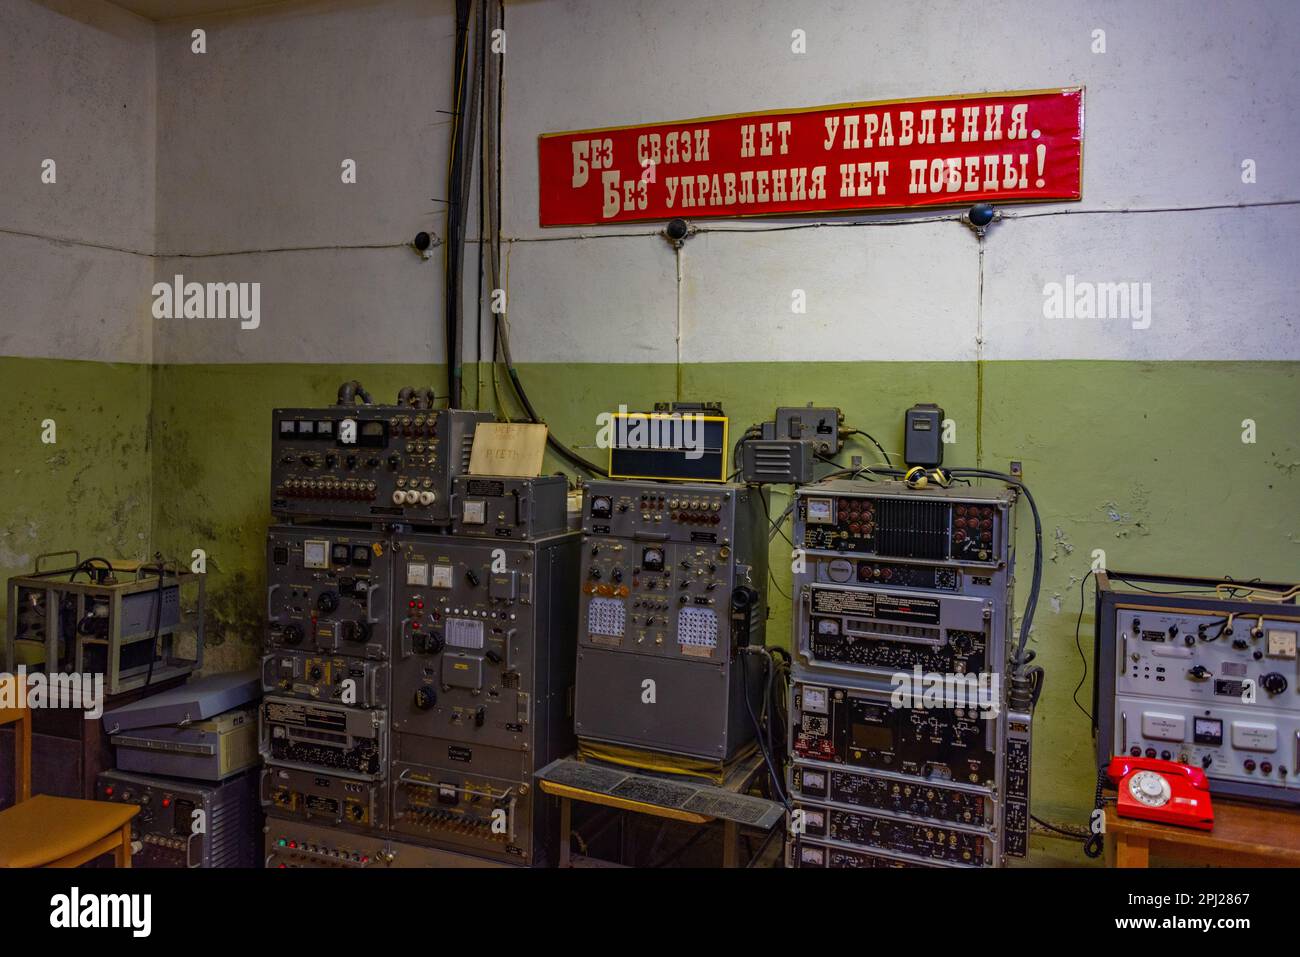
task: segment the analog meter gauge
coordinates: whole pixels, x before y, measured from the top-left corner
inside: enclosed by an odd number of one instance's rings
[[[324,569],[329,567],[329,542],[321,540],[305,540],[304,545],[304,568]]]
[[[806,521],[810,524],[833,524],[833,501],[828,498],[811,498],[806,499]]]
[[[802,697],[802,704],[803,710],[821,713],[826,713],[828,709],[828,702],[826,689],[820,687],[804,686]]]

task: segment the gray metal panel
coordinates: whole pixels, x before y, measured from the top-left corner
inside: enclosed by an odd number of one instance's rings
[[[767,613],[767,527],[762,489],[734,484],[592,481],[586,488],[578,635],[579,647],[575,725],[580,738],[720,761],[732,757],[753,738],[737,647],[764,645]],[[738,586],[751,587],[758,595],[747,636],[733,634],[730,599]],[[755,712],[763,679],[761,662],[753,661],[747,669]],[[654,679],[659,705],[642,705],[643,680]]]
[[[733,754],[737,746],[753,737],[747,723],[735,728],[731,705],[734,699],[730,669],[724,664],[625,653],[597,648],[582,648],[578,653],[579,675],[575,713],[575,730],[577,737],[720,761]],[[647,682],[653,682],[654,703],[645,703],[649,692]]]
[[[268,530],[267,559],[267,650],[314,650],[320,653],[360,658],[387,659],[391,652],[392,556],[383,532],[320,526],[276,525]],[[324,563],[318,564],[308,552],[324,554]]]
[[[256,827],[259,816],[256,797],[257,771],[248,771],[219,784],[203,784],[172,778],[107,770],[98,776],[98,799],[115,803],[137,804],[141,809],[131,823],[133,839],[140,844],[133,852],[136,867],[222,868],[255,866],[256,859]],[[205,816],[205,831],[196,830],[191,810],[201,810]]]
[[[1205,768],[1214,794],[1273,803],[1300,804],[1300,681],[1297,659],[1268,654],[1268,632],[1300,633],[1300,611],[1294,603],[1254,602],[1214,593],[1214,588],[1286,590],[1287,584],[1226,582],[1207,579],[1112,571],[1097,575],[1094,712],[1097,723],[1096,758],[1099,767],[1133,747]],[[1276,750],[1235,747],[1231,730],[1237,724],[1263,730],[1276,741]],[[1222,744],[1196,740],[1194,718],[1221,723]],[[1254,701],[1246,702],[1230,688],[1218,686],[1220,681],[1241,682],[1246,678],[1255,682]],[[1148,733],[1144,725],[1153,714],[1165,725],[1182,723],[1181,735]],[[1283,673],[1287,679],[1285,690],[1270,695],[1262,686],[1265,673]],[[1205,680],[1189,680],[1190,670],[1199,665],[1210,673]],[[1232,635],[1220,633],[1229,615],[1236,616]],[[1169,634],[1170,626],[1179,626],[1179,634]],[[1203,638],[1198,624],[1207,625]]]
[[[358,834],[270,816],[264,828],[264,866],[270,868],[283,866],[289,868],[467,868],[508,866],[501,862],[446,850],[426,847],[376,834]]]
[[[259,763],[257,709],[250,707],[182,726],[163,726],[139,729],[112,736],[111,740],[116,749],[116,761],[118,770],[204,781],[221,781]]]
[[[541,864],[555,859],[557,834],[553,801],[530,793],[534,768],[574,749],[571,719],[579,536],[566,532],[530,541],[405,533],[394,542],[397,586],[394,605],[396,640],[391,708],[395,734],[392,771],[392,828],[414,840],[463,850],[516,863]],[[479,788],[512,793],[512,838],[504,840],[473,823],[464,834],[450,825],[482,819],[492,805],[463,800],[428,805],[429,782],[472,792]],[[452,622],[459,644],[445,643]],[[477,682],[450,676],[475,674]]]
[[[909,489],[903,483],[833,480],[797,489],[793,539],[805,549],[806,563],[794,577],[792,701],[805,683],[888,701],[894,675],[920,667],[924,674],[997,674],[1003,695],[999,715],[985,727],[981,781],[931,790],[958,802],[983,793],[987,853],[976,863],[1001,866],[1005,854],[1020,854],[1027,836],[1031,715],[1015,715],[1014,743],[1009,740],[1005,695],[1011,650],[1017,492],[1004,488],[962,487]],[[792,788],[807,774],[824,777],[847,772],[865,788],[880,783],[901,788],[930,779],[893,766],[844,763],[844,756],[816,758],[796,756],[787,778]],[[888,802],[864,809],[820,794],[814,799],[848,822],[861,813],[886,819],[911,817]],[[962,804],[929,803],[936,820],[964,827],[965,822],[946,815]],[[799,707],[791,704],[791,754],[803,718]],[[826,521],[810,521],[809,500],[824,503]],[[838,842],[847,866],[857,866],[846,842]],[[821,838],[829,854],[838,843]],[[960,759],[961,748],[950,751],[950,760]],[[924,808],[932,798],[909,804]],[[988,540],[969,538],[987,532]],[[912,857],[896,851],[885,856]]]
[[[225,712],[257,699],[261,694],[259,674],[255,669],[209,675],[108,711],[103,716],[104,727],[110,734],[137,728],[173,725],[205,719]]]
[[[443,526],[450,522],[451,479],[467,470],[476,423],[494,420],[491,413],[457,409],[422,411],[406,406],[372,406],[275,409],[272,416],[271,511],[280,516],[378,522],[406,522]],[[344,420],[356,422],[359,441],[348,445],[337,440]],[[329,425],[325,436],[315,431],[320,422]],[[377,430],[372,441],[365,432],[369,426]],[[311,426],[306,432],[298,430],[299,423]]]
[[[451,519],[452,534],[502,539],[537,539],[566,531],[568,482],[564,476],[517,477],[462,475],[453,480]]]

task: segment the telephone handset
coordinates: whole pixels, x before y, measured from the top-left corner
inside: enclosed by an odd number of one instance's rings
[[[1121,756],[1112,758],[1106,774],[1118,787],[1117,812],[1119,816],[1142,819],[1205,830],[1213,829],[1213,815],[1207,778],[1203,770],[1174,762],[1155,759]]]

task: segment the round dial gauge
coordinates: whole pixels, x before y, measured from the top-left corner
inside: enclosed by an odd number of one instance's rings
[[[1170,786],[1164,777],[1154,771],[1138,771],[1129,780],[1129,790],[1131,795],[1142,804],[1153,807],[1159,807],[1167,804],[1172,795]]]
[[[837,559],[830,562],[827,568],[827,574],[831,581],[838,583],[842,583],[850,581],[853,577],[854,573],[854,567],[852,563],[843,559]]]
[[[825,713],[827,709],[827,699],[825,688],[806,687],[803,690],[802,703],[805,710]]]

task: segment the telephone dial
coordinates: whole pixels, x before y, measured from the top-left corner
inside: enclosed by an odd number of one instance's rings
[[[1106,774],[1118,788],[1117,814],[1121,816],[1205,830],[1213,829],[1213,815],[1207,778],[1203,770],[1170,761],[1121,756],[1112,758]]]

